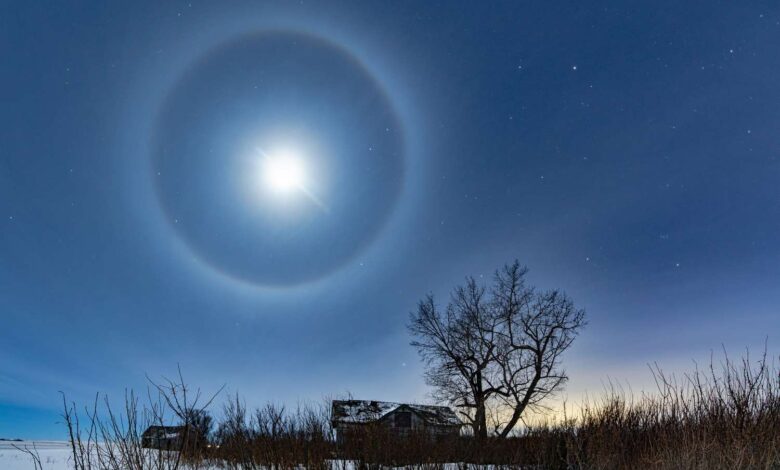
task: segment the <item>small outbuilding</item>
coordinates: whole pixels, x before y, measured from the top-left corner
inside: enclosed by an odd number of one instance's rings
[[[367,426],[382,426],[393,434],[400,436],[405,436],[415,433],[425,433],[437,438],[442,437],[459,436],[462,423],[453,410],[449,407],[360,400],[333,400],[332,405],[331,421],[338,442],[343,442],[349,434],[359,432]]]
[[[191,426],[162,426],[154,425],[147,428],[143,433],[141,437],[141,443],[142,447],[147,448],[165,450],[182,450],[189,444],[193,444],[198,442],[197,430]]]

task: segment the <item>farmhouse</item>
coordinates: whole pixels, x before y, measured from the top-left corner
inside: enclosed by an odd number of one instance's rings
[[[337,441],[342,442],[352,432],[358,431],[369,425],[379,425],[400,436],[405,436],[411,433],[422,432],[428,433],[436,437],[451,436],[459,435],[462,423],[451,408],[442,406],[419,405],[376,401],[352,400],[333,400],[332,405],[332,413],[331,418],[333,428],[336,432]]]

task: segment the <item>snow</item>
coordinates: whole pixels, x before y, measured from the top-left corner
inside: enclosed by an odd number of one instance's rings
[[[26,448],[37,451],[44,470],[72,470],[71,451],[69,443],[64,441],[0,441],[0,470],[35,470],[35,466],[31,457],[22,450],[18,450],[15,446],[22,449]],[[344,461],[328,461],[332,468],[339,470],[354,470],[358,467],[352,462]],[[492,470],[494,466],[478,466],[470,465],[469,470]],[[458,464],[446,464],[442,467],[446,470],[457,470],[463,467]],[[202,467],[198,470],[210,470]]]
[[[437,425],[460,426],[461,422],[450,408],[441,406],[424,405],[362,400],[334,400],[332,404],[334,421],[341,423],[364,423],[378,420],[389,413],[403,406],[408,408],[424,417],[431,424]]]
[[[16,448],[22,449],[26,448],[37,451],[44,470],[72,470],[71,460],[71,449],[68,442],[60,441],[0,441],[0,469],[5,470],[34,470],[35,466],[31,456]]]
[[[334,414],[338,417],[340,422],[359,423],[373,421],[377,420],[388,413],[398,408],[401,404],[397,403],[376,401],[348,400],[343,401],[334,402]]]

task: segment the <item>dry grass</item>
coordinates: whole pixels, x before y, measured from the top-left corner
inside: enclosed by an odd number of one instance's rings
[[[717,367],[712,363],[706,371],[696,370],[678,380],[667,376],[656,366],[653,371],[658,387],[657,393],[643,396],[636,400],[613,390],[594,406],[585,406],[578,420],[552,429],[566,436],[567,462],[583,468],[743,469],[761,469],[780,468],[780,376],[777,369],[768,365],[765,354],[752,364],[748,356],[734,363],[724,354],[724,361]]]
[[[753,362],[747,357],[735,362],[724,356],[723,362],[676,379],[663,374],[657,366],[653,371],[658,387],[657,393],[634,397],[611,388],[599,401],[585,404],[578,416],[522,429],[511,438],[478,440],[466,436],[435,441],[422,434],[401,439],[380,428],[368,428],[342,445],[333,440],[328,405],[304,406],[291,410],[271,405],[249,412],[237,396],[226,401],[210,448],[193,447],[173,453],[141,448],[139,435],[147,425],[161,423],[168,417],[180,416],[183,401],[170,400],[170,395],[183,396],[183,381],[156,388],[159,396],[144,407],[129,393],[121,418],[112,412],[107,402],[99,418],[98,406],[86,413],[87,427],[80,425],[74,407],[66,407],[65,417],[73,437],[75,470],[130,469],[176,470],[182,468],[260,469],[265,468],[378,468],[386,465],[428,469],[443,468],[445,462],[459,462],[457,469],[487,464],[494,468],[606,469],[780,469],[780,374],[763,356]]]

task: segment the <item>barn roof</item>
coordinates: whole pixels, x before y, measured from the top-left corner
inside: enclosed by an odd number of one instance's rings
[[[444,406],[420,405],[377,401],[355,400],[333,400],[332,405],[332,420],[334,424],[348,423],[355,424],[361,424],[379,420],[401,407],[408,408],[419,415],[428,425],[443,426],[458,426],[462,423],[451,408]]]

